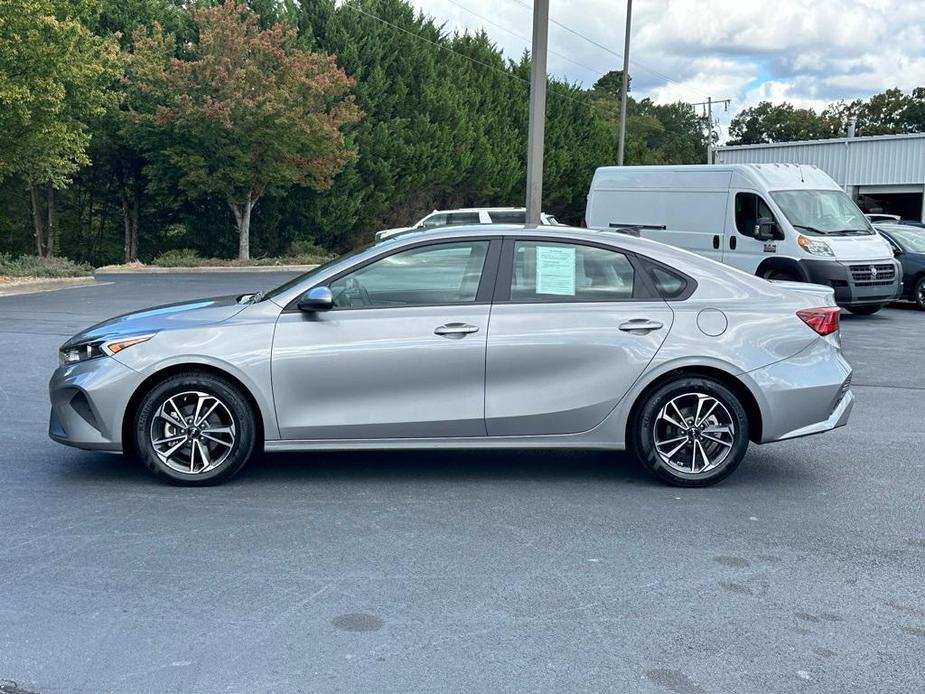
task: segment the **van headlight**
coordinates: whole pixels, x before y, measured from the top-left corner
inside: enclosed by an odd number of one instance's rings
[[[102,340],[97,340],[80,343],[63,348],[59,352],[59,365],[69,365],[105,356],[110,356],[130,347],[147,341],[155,335],[153,334],[138,336],[110,341]]]
[[[834,257],[834,254],[830,246],[823,241],[814,239],[799,234],[798,239],[798,245],[805,251],[813,255]]]

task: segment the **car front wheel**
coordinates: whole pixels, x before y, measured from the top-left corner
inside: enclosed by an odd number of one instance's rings
[[[913,290],[913,298],[918,308],[925,311],[925,275],[917,281]]]
[[[250,458],[255,446],[257,428],[253,411],[246,397],[232,383],[210,373],[191,372],[170,376],[150,390],[143,398],[137,411],[134,429],[135,449],[146,466],[159,477],[177,485],[200,486],[218,483],[235,474]]]
[[[746,411],[736,394],[720,382],[707,377],[680,377],[658,388],[646,398],[634,423],[631,443],[643,465],[662,480],[676,486],[706,486],[720,481],[732,473],[744,457],[749,441],[749,423]]]

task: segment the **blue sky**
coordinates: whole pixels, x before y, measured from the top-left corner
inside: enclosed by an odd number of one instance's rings
[[[753,0],[634,0],[630,75],[634,94],[660,101],[702,101],[708,96],[732,99],[729,112],[717,114],[722,135],[731,115],[764,99],[819,108],[833,101],[859,98],[896,86],[907,90],[925,84],[925,0],[776,0],[770,3]],[[622,67],[625,0],[550,0],[550,16],[582,36],[578,36],[553,24],[550,28],[549,72],[589,86],[603,73]],[[412,0],[417,7],[445,24],[448,31],[485,30],[505,53],[516,58],[530,43],[533,0]]]

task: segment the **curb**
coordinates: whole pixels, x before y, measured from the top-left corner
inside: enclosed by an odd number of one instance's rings
[[[17,295],[59,290],[60,289],[71,288],[85,286],[92,286],[98,284],[97,280],[93,277],[80,277],[76,278],[52,278],[29,280],[9,285],[0,285],[0,297],[13,296]]]
[[[135,268],[120,268],[116,266],[105,266],[97,269],[94,274],[95,278],[104,275],[153,274],[171,274],[178,273],[196,274],[206,272],[217,272],[221,273],[236,272],[304,272],[316,268],[317,264],[310,265],[238,266],[203,267],[167,267],[147,266]]]

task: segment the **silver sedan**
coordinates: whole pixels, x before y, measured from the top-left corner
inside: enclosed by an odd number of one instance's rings
[[[269,292],[208,299],[150,309],[108,320],[69,339],[60,350],[60,366],[51,378],[50,438],[80,448],[127,453],[169,482],[201,486],[229,478],[261,447],[267,451],[435,448],[586,448],[633,451],[644,466],[664,481],[681,486],[698,486],[721,481],[740,464],[748,446],[818,433],[846,424],[852,407],[851,370],[839,349],[839,314],[830,288],[771,283],[679,249],[613,232],[554,227],[472,226],[417,232],[386,239],[306,273]]]

